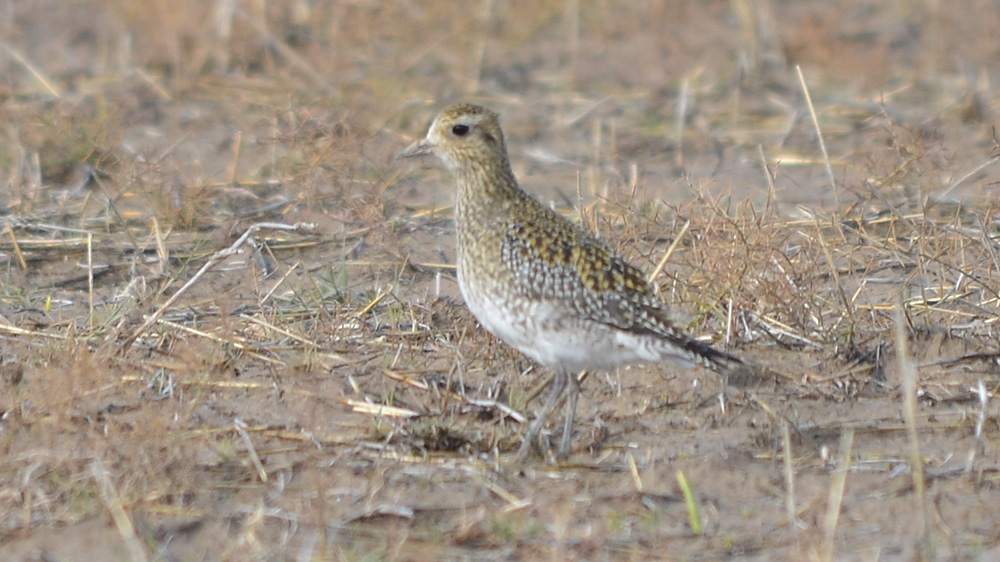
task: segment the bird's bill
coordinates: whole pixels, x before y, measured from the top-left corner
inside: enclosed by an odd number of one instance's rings
[[[432,153],[434,146],[425,137],[414,142],[401,151],[396,155],[396,159],[407,158],[430,154]]]

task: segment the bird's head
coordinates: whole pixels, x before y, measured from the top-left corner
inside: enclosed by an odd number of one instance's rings
[[[437,115],[425,137],[414,142],[398,154],[396,158],[406,158],[429,154],[437,155],[451,171],[460,171],[465,167],[506,161],[506,148],[497,113],[484,107],[472,104],[460,103],[446,108]]]

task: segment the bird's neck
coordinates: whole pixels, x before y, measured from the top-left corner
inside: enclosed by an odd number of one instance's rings
[[[502,212],[512,203],[522,198],[524,193],[519,186],[508,162],[497,162],[495,163],[482,163],[455,171],[458,188],[457,204],[459,213],[465,220],[481,220]]]

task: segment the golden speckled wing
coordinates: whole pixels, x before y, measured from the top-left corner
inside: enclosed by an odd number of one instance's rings
[[[628,330],[644,331],[637,314],[650,297],[649,289],[641,273],[612,252],[607,246],[581,229],[566,223],[559,224],[563,228],[539,230],[534,223],[509,221],[501,249],[503,265],[513,273],[514,291],[533,300],[558,302],[560,306],[569,308],[582,317]],[[622,299],[620,295],[629,295],[628,301]]]
[[[567,311],[572,310],[574,318],[583,318],[639,335],[652,335],[673,346],[679,352],[685,352],[693,361],[717,368],[733,360],[731,356],[689,337],[672,323],[667,310],[654,296],[641,272],[616,255],[596,237],[569,223],[559,223],[560,228],[541,230],[532,223],[509,221],[501,249],[502,263],[512,273],[513,291],[532,300],[554,302]],[[539,205],[538,212],[553,212]]]

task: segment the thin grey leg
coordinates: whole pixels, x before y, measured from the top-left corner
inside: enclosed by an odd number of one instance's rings
[[[536,418],[531,424],[526,432],[521,446],[518,453],[518,460],[522,461],[527,459],[531,452],[531,449],[538,446],[537,441],[538,436],[545,423],[546,417],[556,405],[566,386],[569,378],[563,369],[558,369],[552,382],[550,388],[549,394],[541,410],[537,413]]]
[[[569,381],[569,393],[567,401],[563,432],[557,456],[557,460],[565,460],[570,456],[572,445],[572,434],[576,411],[577,403],[581,385],[577,373],[571,373],[563,371],[565,376]]]

